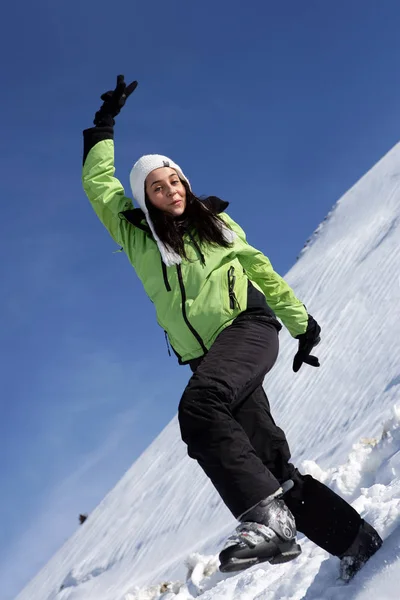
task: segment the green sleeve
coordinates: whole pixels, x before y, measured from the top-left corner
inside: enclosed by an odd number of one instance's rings
[[[120,214],[121,211],[132,209],[132,201],[125,196],[124,188],[118,179],[114,178],[114,143],[112,139],[104,139],[95,144],[90,150],[85,158],[82,176],[83,188],[100,220],[109,232],[116,243],[123,247],[125,246],[127,235],[133,235],[132,231],[134,230]]]
[[[305,332],[307,328],[308,318],[308,314],[306,309],[302,302],[297,298],[293,290],[279,274],[275,272],[268,258],[261,252],[247,243],[245,234],[242,228],[225,213],[220,215],[232,230],[237,234],[238,238],[236,245],[238,249],[237,256],[245,271],[248,278],[259,286],[265,295],[268,304],[283,323],[293,337]]]

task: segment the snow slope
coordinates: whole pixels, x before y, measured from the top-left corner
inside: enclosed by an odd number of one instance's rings
[[[385,539],[385,545],[345,589],[337,580],[338,561],[305,539],[301,539],[303,553],[297,560],[285,565],[256,567],[238,574],[223,577],[217,570],[217,549],[236,524],[195,462],[187,458],[180,438],[176,418],[168,425],[79,529],[20,594],[16,600],[149,600],[161,596],[166,600],[187,600],[201,595],[202,600],[337,599],[399,598],[397,583],[400,578],[400,161],[400,144],[395,147],[337,203],[286,278],[322,326],[323,340],[317,350],[322,367],[318,370],[305,367],[297,374],[292,373],[291,363],[296,344],[284,330],[281,336],[281,353],[277,365],[264,382],[277,422],[285,428],[291,445],[294,462],[331,486],[354,505],[378,530]]]

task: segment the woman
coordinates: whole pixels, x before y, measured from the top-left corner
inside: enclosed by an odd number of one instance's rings
[[[134,164],[130,177],[133,195],[141,208],[134,208],[114,174],[113,126],[115,117],[136,87],[137,81],[126,86],[123,76],[118,76],[116,89],[102,94],[103,103],[94,120],[95,126],[84,131],[83,185],[96,213],[114,239],[124,250],[155,306],[158,322],[180,363],[190,365],[193,373],[179,404],[179,420],[182,438],[187,445],[189,456],[196,459],[215,487],[226,505],[240,523],[220,554],[221,571],[241,570],[259,562],[281,563],[297,557],[301,550],[296,540],[296,528],[321,547],[341,559],[341,576],[348,580],[383,543],[377,532],[343,499],[309,475],[303,475],[289,462],[290,452],[284,433],[274,422],[262,384],[265,376],[272,368],[278,355],[279,318],[300,344],[292,366],[296,373],[304,362],[317,368],[320,362],[309,353],[320,340],[320,327],[284,280],[274,271],[267,257],[247,243],[243,230],[224,212],[229,204],[213,196],[202,201],[193,194],[188,180],[179,166],[166,156],[145,155]]]

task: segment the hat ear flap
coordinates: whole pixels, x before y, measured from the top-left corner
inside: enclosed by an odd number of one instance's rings
[[[144,199],[145,205],[148,211],[151,207],[151,203],[146,191],[145,189],[144,194]]]

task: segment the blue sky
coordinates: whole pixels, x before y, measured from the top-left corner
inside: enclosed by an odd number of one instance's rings
[[[167,154],[181,165],[197,194],[214,194],[232,202],[228,212],[245,228],[250,243],[268,254],[276,270],[283,275],[295,261],[303,244],[341,195],[400,138],[399,37],[400,7],[397,1],[350,0],[333,2],[307,1],[160,2],[56,2],[39,0],[35,3],[9,3],[3,10],[3,28],[0,44],[2,58],[1,199],[1,366],[0,475],[1,479],[0,578],[5,600],[10,600],[77,528],[78,512],[90,512],[175,413],[181,392],[191,373],[168,357],[162,332],[135,273],[96,218],[81,188],[81,129],[90,126],[102,92],[114,87],[117,73],[139,80],[139,87],[117,119],[116,136],[116,172],[128,191],[129,170],[139,155],[152,152]]]

